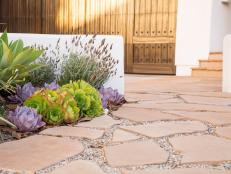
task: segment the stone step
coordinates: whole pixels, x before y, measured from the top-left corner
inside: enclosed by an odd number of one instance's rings
[[[207,68],[192,68],[192,76],[195,77],[210,77],[221,78],[222,76],[222,69],[220,68],[211,68],[213,69]]]
[[[209,55],[209,59],[213,60],[214,59],[223,59],[223,53],[210,53]]]
[[[202,68],[217,69],[222,69],[223,65],[223,60],[221,59],[210,59],[208,60],[199,60],[199,67]]]

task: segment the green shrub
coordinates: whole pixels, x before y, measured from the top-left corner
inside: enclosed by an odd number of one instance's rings
[[[80,109],[81,115],[88,117],[93,117],[100,116],[104,112],[99,92],[96,89],[86,82],[82,80],[80,80],[76,82],[71,82],[68,84],[61,87],[63,88],[61,89],[66,90],[71,93],[74,97]]]
[[[49,84],[55,81],[56,81],[56,75],[55,73],[57,64],[56,61],[50,58],[44,56],[40,58],[36,61],[36,63],[41,64],[47,65],[45,66],[35,70],[32,72],[30,74],[26,80],[27,82],[31,82],[34,86],[43,87],[45,83]]]

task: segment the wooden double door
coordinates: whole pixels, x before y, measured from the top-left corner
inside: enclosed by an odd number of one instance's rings
[[[131,8],[132,15],[129,16],[133,22],[129,24],[129,30],[127,36],[127,72],[135,73],[154,74],[175,74],[175,49],[176,27],[177,4],[177,0],[134,0],[134,6],[129,7]]]
[[[8,23],[8,31],[13,32],[49,33],[80,34],[102,34],[121,35],[124,37],[125,45],[125,72],[130,73],[157,74],[175,74],[175,49],[176,27],[177,5],[177,0],[6,0],[0,0],[0,11],[4,9],[4,14],[0,15],[5,17],[0,21]]]

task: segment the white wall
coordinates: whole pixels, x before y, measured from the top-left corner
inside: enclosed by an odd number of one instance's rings
[[[111,87],[114,89],[118,89],[118,91],[122,94],[124,94],[124,46],[123,37],[119,36],[99,35],[96,37],[96,41],[95,44],[98,45],[100,44],[102,39],[106,38],[106,43],[111,44],[113,44],[113,49],[112,47],[111,53],[112,57],[119,60],[119,64],[116,66],[117,70],[117,75],[110,78],[106,84],[104,85],[107,87]],[[65,42],[70,43],[69,45],[70,45],[72,40],[75,35],[66,35],[36,34],[26,34],[22,33],[18,34],[14,33],[8,33],[10,41],[11,40],[21,39],[24,41],[25,45],[34,45],[35,43],[38,45],[43,45],[45,49],[45,47],[51,47],[48,49],[51,49],[55,47],[57,43],[58,39],[60,39],[60,49],[62,53],[62,51],[66,51],[65,47]],[[90,37],[82,37],[82,39],[83,43],[88,41]]]
[[[224,47],[223,51],[224,55],[223,56],[223,92],[227,92],[231,93],[231,35],[227,35],[224,40]]]
[[[212,13],[211,33],[210,36],[211,36],[210,47],[210,52],[222,52],[223,50],[223,42],[224,38],[227,34],[231,34],[231,3],[227,4],[221,3],[221,0],[213,0]]]
[[[198,59],[206,59],[209,54],[210,36],[211,18],[212,0],[178,0],[178,9],[177,22],[176,45],[176,59],[175,63],[177,67],[176,74],[179,76],[191,76],[191,67],[194,67],[198,65]]]

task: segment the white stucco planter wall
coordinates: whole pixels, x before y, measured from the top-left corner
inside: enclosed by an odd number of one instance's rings
[[[112,57],[119,60],[119,63],[116,68],[117,68],[117,75],[110,78],[106,84],[104,85],[107,87],[111,87],[114,89],[118,89],[118,91],[122,94],[124,94],[124,44],[123,39],[121,36],[97,35],[95,44],[98,45],[100,44],[102,39],[104,38],[106,39],[106,43],[111,44],[113,44],[113,49],[112,47],[111,53]],[[9,33],[9,39],[11,40],[22,39],[27,46],[36,44],[39,45],[44,45],[42,46],[47,47],[54,48],[56,45],[59,38],[60,40],[60,48],[64,48],[65,46],[65,42],[70,43],[75,35],[66,35],[36,34],[13,33]],[[84,42],[90,39],[88,38],[90,37],[82,37],[82,41]],[[61,49],[62,52],[66,49]]]
[[[210,40],[211,15],[212,7],[212,0],[178,0],[178,9],[177,22],[176,45],[176,56],[175,60],[176,68],[176,76],[191,76],[191,68],[198,66],[198,59],[207,59],[209,54]]]
[[[227,92],[231,93],[231,35],[229,35],[225,37],[224,41],[223,58],[223,92]]]

